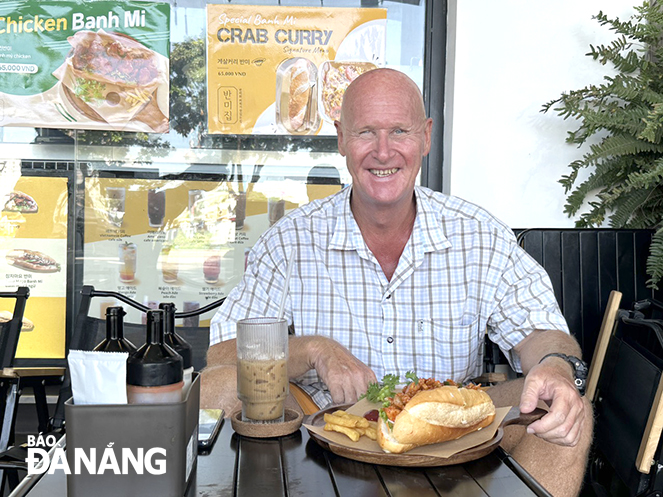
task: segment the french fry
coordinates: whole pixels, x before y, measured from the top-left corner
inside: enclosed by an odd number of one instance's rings
[[[145,103],[149,101],[150,97],[150,93],[144,90],[140,89],[136,89],[132,91],[128,91],[126,95],[126,99],[130,106],[134,108]]]
[[[346,418],[344,416],[333,414],[324,414],[324,421],[327,423],[346,427],[350,428],[354,428],[356,426],[356,422],[354,420]]]
[[[325,422],[339,425],[352,428],[358,427],[359,428],[365,428],[369,426],[368,421],[364,418],[360,416],[349,414],[343,411],[337,411],[332,414],[325,414],[324,417]]]
[[[372,440],[377,440],[377,433],[376,429],[370,428],[365,428],[363,434]]]
[[[345,426],[330,423],[326,423],[324,427],[324,431],[333,431],[344,434],[350,438],[353,442],[357,442],[360,437],[360,433],[356,430],[352,428],[349,428]]]
[[[369,426],[365,428],[356,428],[360,433],[362,435],[366,436],[371,439],[373,440],[377,440],[377,423],[375,422],[369,422]]]

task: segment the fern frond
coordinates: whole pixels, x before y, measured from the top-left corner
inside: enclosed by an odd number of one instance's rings
[[[658,290],[658,283],[663,276],[663,227],[657,230],[654,235],[650,247],[650,254],[647,260],[646,266],[647,268],[647,272],[651,278],[647,281],[647,285],[654,289]]]
[[[601,11],[594,17],[601,26],[605,26],[615,33],[615,38],[609,43],[590,46],[587,56],[603,65],[611,65],[616,72],[605,76],[600,84],[591,84],[579,89],[569,91],[543,105],[542,112],[553,111],[564,119],[574,119],[578,124],[566,136],[566,143],[580,146],[589,144],[580,158],[568,164],[569,172],[559,180],[565,189],[566,199],[564,211],[568,216],[577,216],[576,225],[580,227],[600,226],[608,219],[610,226],[657,228],[657,232],[648,263],[649,285],[654,287],[663,276],[663,9],[658,2],[644,1],[627,20],[609,17]],[[581,184],[576,185],[580,170],[589,168],[590,174]]]
[[[619,201],[613,205],[613,211],[610,217],[609,225],[614,228],[622,228],[628,225],[629,221],[631,221],[638,209],[640,209],[643,203],[647,199],[651,192],[650,190],[638,190],[631,195],[624,197],[620,197]]]

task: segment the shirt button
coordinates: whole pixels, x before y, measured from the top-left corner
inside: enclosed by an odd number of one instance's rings
[[[393,343],[394,340],[393,337],[389,337],[388,336],[387,341],[389,344]]]

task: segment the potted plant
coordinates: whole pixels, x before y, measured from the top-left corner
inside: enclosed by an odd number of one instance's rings
[[[636,13],[627,20],[612,19],[600,11],[594,18],[603,26],[608,26],[617,36],[609,45],[590,46],[589,56],[603,65],[611,64],[616,72],[603,78],[603,82],[566,93],[544,105],[542,112],[555,111],[565,119],[572,118],[578,122],[577,128],[569,132],[566,141],[579,146],[588,143],[588,151],[580,158],[569,164],[570,172],[559,180],[567,195],[565,211],[570,217],[575,216],[587,202],[589,209],[580,215],[576,223],[577,227],[600,227],[606,223],[615,228],[642,228],[655,229],[648,260],[649,285],[655,289],[663,276],[663,11],[657,3],[647,1],[635,8]],[[577,182],[579,171],[584,168],[591,168],[590,176],[582,182]]]

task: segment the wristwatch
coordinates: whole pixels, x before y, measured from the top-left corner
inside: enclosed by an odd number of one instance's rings
[[[588,367],[587,363],[577,357],[559,353],[551,353],[544,356],[539,363],[543,362],[547,357],[557,357],[566,361],[572,368],[574,372],[574,383],[581,396],[585,395],[585,390],[588,373]]]

